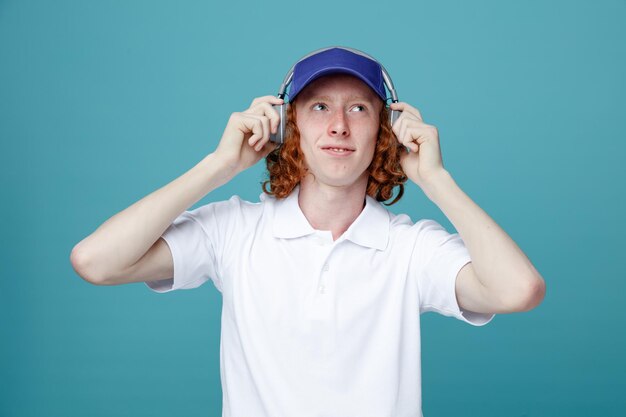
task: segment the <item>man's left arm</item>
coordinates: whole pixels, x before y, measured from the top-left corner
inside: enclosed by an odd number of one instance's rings
[[[545,282],[528,258],[506,232],[483,210],[462,191],[450,174],[443,166],[437,129],[433,126],[425,124],[418,110],[405,103],[391,103],[391,109],[402,110],[402,114],[392,128],[399,141],[410,150],[400,160],[405,174],[422,189],[429,199],[435,203],[452,223],[463,240],[472,260],[459,271],[456,281],[456,295],[460,308],[478,313],[509,313],[529,310],[537,306],[545,297]]]

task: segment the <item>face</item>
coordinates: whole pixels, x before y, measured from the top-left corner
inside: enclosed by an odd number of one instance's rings
[[[296,121],[300,134],[300,145],[310,174],[302,181],[337,187],[360,185],[366,187],[368,178],[367,169],[373,159],[380,122],[378,117],[384,103],[367,85],[357,78],[349,75],[340,74],[321,77],[314,81],[301,91],[295,101],[296,109]]]

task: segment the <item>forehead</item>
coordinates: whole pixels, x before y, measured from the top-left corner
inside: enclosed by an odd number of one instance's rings
[[[333,74],[318,78],[305,87],[298,95],[300,101],[311,99],[317,96],[321,96],[341,98],[358,98],[374,102],[381,101],[377,94],[366,84],[356,77],[346,74]]]

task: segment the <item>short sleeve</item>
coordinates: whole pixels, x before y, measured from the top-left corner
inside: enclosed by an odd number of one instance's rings
[[[461,268],[472,260],[462,239],[458,233],[451,234],[442,226],[434,220],[422,220],[414,225],[418,230],[418,236],[415,251],[418,257],[421,268],[418,274],[418,288],[420,299],[420,313],[431,311],[447,316],[451,316],[475,326],[483,326],[492,320],[495,314],[477,313],[461,309],[457,302],[455,287],[456,279]]]
[[[161,236],[167,244],[172,254],[174,271],[173,278],[156,281],[146,281],[145,284],[151,289],[156,292],[162,293],[180,289],[190,289],[198,287],[210,279],[218,290],[222,293],[222,284],[219,278],[217,253],[219,252],[220,238],[220,231],[217,226],[218,222],[217,218],[228,210],[223,210],[224,202],[208,204],[193,210],[184,212],[176,218]]]

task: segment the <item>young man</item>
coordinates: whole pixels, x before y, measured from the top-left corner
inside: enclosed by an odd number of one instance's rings
[[[182,176],[112,217],[73,249],[71,260],[78,274],[93,284],[110,285],[143,281],[156,292],[195,288],[210,279],[222,294],[221,374],[224,416],[421,416],[420,313],[432,310],[481,327],[497,314],[529,310],[541,303],[545,290],[543,279],[512,239],[459,188],[442,163],[437,129],[423,121],[419,111],[406,103],[392,103],[390,109],[403,111],[390,130],[379,64],[340,48],[324,51],[295,67],[288,114],[288,133],[284,145],[277,149],[269,140],[271,132],[276,132],[280,117],[273,106],[284,102],[272,95],[255,99],[246,111],[232,114],[217,149]],[[432,219],[413,222],[405,215],[393,215],[379,202],[390,200],[394,189],[408,178],[419,186],[460,232],[452,235]],[[270,177],[259,203],[244,202],[237,197],[184,211],[220,185],[266,156]]]

